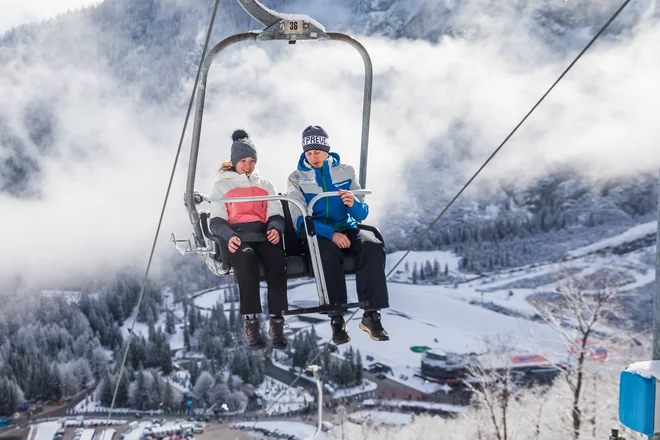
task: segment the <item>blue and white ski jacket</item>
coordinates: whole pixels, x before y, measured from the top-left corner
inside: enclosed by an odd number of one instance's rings
[[[340,156],[332,151],[322,168],[314,169],[307,161],[304,152],[300,157],[297,170],[289,176],[287,195],[299,201],[305,206],[318,194],[324,192],[341,190],[356,190],[361,189],[355,175],[355,171],[352,166],[340,163]],[[351,208],[346,207],[339,196],[332,196],[320,200],[314,205],[313,216],[317,235],[330,240],[334,232],[357,228],[356,223],[365,220],[370,210],[361,197],[355,195],[355,201]],[[291,203],[290,207],[292,218],[298,235],[300,236],[304,218],[297,207]]]

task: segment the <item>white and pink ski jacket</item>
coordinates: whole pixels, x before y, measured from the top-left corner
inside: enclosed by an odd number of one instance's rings
[[[266,232],[271,229],[275,229],[282,233],[284,228],[284,219],[282,207],[280,201],[260,201],[256,202],[247,202],[231,203],[211,202],[211,213],[210,228],[213,234],[219,236],[228,241],[233,236],[238,236],[242,241],[251,242],[267,241]],[[277,195],[274,185],[268,179],[261,177],[256,170],[251,175],[239,174],[234,171],[220,171],[210,196],[228,198]]]

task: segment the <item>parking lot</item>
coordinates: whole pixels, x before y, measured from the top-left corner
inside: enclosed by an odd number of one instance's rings
[[[135,420],[134,418],[125,418],[126,423],[107,427],[105,426],[94,426],[85,427],[83,431],[81,427],[68,427],[62,431],[62,435],[57,435],[57,440],[88,440],[93,432],[94,440],[101,440],[102,432],[108,429],[115,429],[116,433],[112,439],[108,438],[104,440],[119,440],[130,431],[129,424]],[[203,432],[193,434],[195,440],[213,440],[217,439],[238,440],[255,440],[255,435],[250,436],[248,433],[230,429],[227,423],[220,424],[217,420],[212,420],[205,424]],[[34,440],[37,436],[38,429],[33,429],[31,439],[27,439],[30,432],[30,427],[25,425],[17,429],[13,427],[0,430],[0,439]],[[93,417],[103,423],[107,418],[99,417]],[[174,423],[176,419],[170,418],[167,423]],[[32,425],[36,428],[38,423]],[[86,419],[92,419],[92,417],[86,417]],[[113,419],[118,420],[114,416]]]

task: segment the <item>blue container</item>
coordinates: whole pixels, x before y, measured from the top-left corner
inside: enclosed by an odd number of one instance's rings
[[[637,432],[643,433],[648,436],[652,436],[657,432],[660,427],[660,421],[657,413],[656,402],[659,400],[657,395],[658,391],[657,382],[655,377],[644,377],[633,371],[626,370],[621,373],[620,378],[619,411],[619,418],[621,423],[625,426]]]

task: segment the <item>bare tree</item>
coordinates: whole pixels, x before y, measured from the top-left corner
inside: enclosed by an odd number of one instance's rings
[[[470,378],[465,381],[467,387],[472,391],[474,403],[480,409],[486,412],[488,421],[497,440],[510,440],[509,425],[511,404],[520,390],[514,379],[510,360],[511,348],[508,342],[502,336],[492,341],[486,341],[486,353],[470,364],[468,369]],[[477,436],[481,436],[480,430]]]
[[[584,401],[583,397],[588,363],[593,352],[592,342],[601,325],[607,324],[609,318],[617,316],[616,303],[617,289],[613,286],[617,284],[615,277],[620,277],[620,272],[606,272],[598,277],[586,278],[579,278],[569,273],[557,283],[555,300],[550,302],[532,301],[545,321],[560,334],[566,350],[569,355],[567,362],[558,366],[571,392],[570,421],[570,431],[574,440],[578,440],[584,422],[589,419],[584,416]]]
[[[341,440],[346,440],[345,425],[348,419],[347,414],[346,408],[342,405],[337,408],[336,416],[334,420],[335,424],[339,425],[339,431],[336,437]]]

